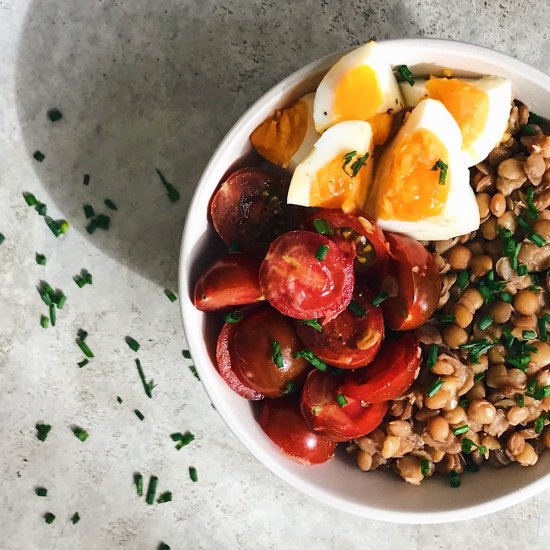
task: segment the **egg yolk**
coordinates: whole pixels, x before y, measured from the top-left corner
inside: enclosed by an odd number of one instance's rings
[[[300,100],[289,108],[276,111],[274,115],[266,120],[251,133],[250,140],[255,149],[266,159],[281,167],[286,168],[303,141],[307,131],[308,107],[304,101]]]
[[[328,162],[317,172],[316,177],[311,186],[310,195],[310,204],[326,208],[341,208],[344,212],[349,213],[359,208],[364,204],[372,178],[372,162],[370,154],[365,163],[356,172],[357,176],[353,176],[353,165],[363,155],[357,155],[344,166],[345,159],[340,156]]]
[[[380,145],[384,144],[387,140],[392,130],[393,118],[392,114],[388,113],[381,113],[375,115],[368,120],[371,126],[373,134],[373,141],[374,145]]]
[[[481,134],[487,122],[489,110],[489,99],[486,93],[468,82],[455,78],[447,79],[433,77],[425,83],[429,98],[438,100],[442,102],[456,121],[462,133],[464,150],[468,148]]]
[[[339,82],[336,88],[333,105],[335,122],[346,120],[367,120],[377,114],[380,107],[383,102],[383,97],[375,70],[371,67],[366,65],[360,65],[346,72]]]
[[[378,187],[377,191],[378,201],[377,208],[378,216],[385,219],[393,219],[407,221],[416,221],[437,215],[441,213],[446,202],[449,190],[449,185],[439,183],[440,175],[440,168],[433,169],[439,159],[448,164],[447,149],[437,136],[428,129],[419,129],[393,144],[384,154],[389,156],[391,164],[388,171],[377,182]],[[445,177],[448,181],[449,174]]]

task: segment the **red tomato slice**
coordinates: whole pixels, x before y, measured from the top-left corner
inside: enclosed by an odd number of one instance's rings
[[[316,231],[316,220],[324,220],[328,225],[329,233],[325,235],[337,243],[341,250],[347,255],[355,258],[355,268],[360,271],[372,268],[381,268],[388,259],[388,245],[382,231],[374,221],[369,216],[362,214],[347,214],[337,209],[321,209],[313,214],[302,223],[305,230]]]
[[[290,229],[292,220],[291,212],[286,202],[286,197],[289,185],[289,181],[276,174],[257,168],[241,168],[230,175],[214,195],[210,207],[213,224],[220,237],[229,245],[237,249],[262,255],[274,238]]]
[[[215,311],[225,308],[251,304],[264,299],[259,284],[259,273],[260,261],[252,257],[241,254],[230,254],[215,261],[206,271],[197,282],[194,293],[194,304],[200,311]]]
[[[429,320],[436,308],[439,301],[441,290],[441,279],[431,253],[419,242],[407,236],[394,233],[385,233],[390,246],[390,258],[380,275],[380,290],[388,292],[390,297],[382,303],[382,307],[385,321],[390,328],[401,331],[412,330],[422,325]]]
[[[344,403],[342,407],[336,400],[339,393],[340,377],[314,370],[308,376],[301,395],[301,411],[310,429],[319,436],[329,440],[341,442],[361,437],[371,432],[380,424],[388,408],[387,402],[363,406],[359,400],[340,395]]]
[[[260,268],[260,286],[267,300],[282,313],[298,319],[316,319],[324,316],[326,321],[335,317],[346,308],[352,298],[354,281],[353,262],[338,247],[334,242],[323,236],[309,231],[292,231],[282,235],[273,242]],[[318,259],[319,253],[324,259]]]
[[[369,367],[348,373],[344,377],[342,392],[348,397],[360,400],[365,403],[379,403],[399,397],[409,388],[418,375],[421,363],[421,349],[418,341],[412,332],[401,334],[397,340],[386,339],[381,350]]]
[[[229,343],[229,350],[232,369],[240,380],[247,386],[260,393],[273,398],[282,396],[302,386],[310,366],[305,359],[298,359],[293,356],[303,348],[290,318],[282,315],[272,307],[267,306],[247,313],[244,319],[233,325],[232,332]]]
[[[325,362],[346,369],[353,369],[364,366],[371,362],[380,348],[384,335],[384,326],[381,308],[372,306],[373,293],[365,289],[354,293],[354,312],[350,311],[351,307],[343,311],[335,318],[321,326],[321,331],[315,328],[300,321],[296,321],[295,325],[299,335],[306,347]]]
[[[259,424],[268,437],[287,455],[305,465],[318,464],[326,462],[333,457],[337,443],[320,438],[309,429],[299,407],[299,401],[296,395],[273,400],[265,400],[261,405]]]

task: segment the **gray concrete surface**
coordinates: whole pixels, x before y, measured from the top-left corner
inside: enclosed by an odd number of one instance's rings
[[[316,503],[277,479],[243,449],[213,410],[202,387],[189,372],[180,351],[185,347],[177,306],[164,298],[164,287],[176,288],[177,252],[186,209],[200,172],[222,136],[246,107],[286,74],[323,54],[370,39],[423,36],[452,38],[494,47],[550,72],[550,3],[546,1],[418,0],[335,1],[155,0],[0,0],[0,231],[7,237],[0,249],[0,549],[154,549],[162,539],[174,549],[322,548],[411,549],[547,548],[550,526],[546,519],[550,492],[499,514],[456,525],[399,527],[352,517]],[[38,318],[45,309],[34,287],[42,279],[64,290],[69,298],[55,328],[41,329]],[[22,202],[21,191],[31,191],[48,204],[50,214],[68,219],[72,227],[64,239],[54,239],[39,216]],[[173,502],[149,507],[134,494],[132,472],[158,475],[160,489],[173,491]],[[118,204],[110,231],[87,235],[81,207],[87,201],[99,209],[107,196]],[[147,375],[157,382],[152,401],[145,397],[133,364],[134,354],[123,342],[128,333],[142,342],[141,357]],[[75,365],[83,357],[73,341],[79,328],[86,329],[96,357],[82,370]],[[157,167],[181,190],[182,200],[175,205],[167,201],[153,168]],[[175,451],[170,432],[192,430],[198,439],[183,451]],[[94,275],[94,285],[79,289],[70,278],[84,267]],[[40,420],[54,426],[43,444],[34,437],[34,424]],[[90,432],[87,442],[79,442],[69,428],[76,423]],[[50,107],[59,107],[65,116],[53,125],[45,116]],[[197,466],[200,482],[192,484],[186,472],[189,465]],[[49,262],[45,268],[34,263],[34,252],[46,253]],[[32,489],[39,484],[48,488],[48,498],[36,497]],[[37,148],[47,155],[41,165],[30,157]],[[58,518],[49,526],[41,518],[47,510]],[[75,526],[68,520],[76,510],[83,519]],[[83,173],[92,175],[89,187],[82,186]],[[142,423],[134,416],[134,407],[146,416]]]

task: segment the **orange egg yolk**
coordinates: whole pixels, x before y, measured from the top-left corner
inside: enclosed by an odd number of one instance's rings
[[[326,208],[341,208],[346,214],[362,207],[365,201],[372,177],[372,155],[369,156],[363,166],[356,171],[357,176],[353,176],[353,165],[362,155],[357,155],[344,166],[345,159],[340,156],[328,162],[317,172],[317,176],[312,184],[310,192],[310,204]]]
[[[334,122],[338,122],[346,120],[367,120],[377,114],[383,102],[383,98],[376,73],[370,66],[365,65],[361,65],[346,72],[339,82],[336,88],[333,106],[335,118]]]
[[[407,221],[415,221],[438,215],[442,212],[448,196],[449,185],[439,183],[440,175],[440,169],[433,169],[438,159],[448,165],[447,149],[434,133],[426,129],[419,129],[394,143],[384,154],[389,156],[391,163],[388,170],[377,182],[378,187],[377,192],[378,199],[377,210],[378,216],[383,218]],[[448,182],[449,173],[445,178]]]
[[[463,139],[463,146],[466,150],[482,132],[487,122],[489,110],[489,99],[486,93],[467,82],[456,78],[449,79],[432,77],[426,84],[428,96],[433,99],[440,100],[445,106],[456,121],[461,131]]]
[[[393,118],[392,114],[388,113],[381,113],[375,115],[368,120],[371,126],[373,134],[373,141],[374,145],[383,145],[387,140],[392,130]]]
[[[276,111],[274,115],[266,120],[251,133],[250,140],[255,149],[266,159],[284,168],[288,166],[291,159],[302,143],[306,134],[308,117],[308,107],[304,101],[300,100],[289,108]]]

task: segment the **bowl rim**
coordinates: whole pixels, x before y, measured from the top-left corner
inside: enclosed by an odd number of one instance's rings
[[[455,510],[448,510],[436,512],[392,511],[372,507],[367,504],[351,502],[343,497],[327,494],[317,486],[305,480],[276,461],[272,456],[259,448],[255,442],[236,420],[231,412],[208,386],[205,377],[201,376],[201,381],[210,399],[224,421],[235,436],[254,457],[280,478],[307,495],[335,508],[366,518],[393,523],[414,524],[432,524],[467,520],[493,513],[524,501],[550,487],[550,472],[518,489],[489,501]],[[210,175],[219,161],[222,152],[246,124],[246,118],[264,103],[276,98],[288,88],[304,80],[313,73],[353,48],[347,48],[322,57],[311,62],[290,74],[257,99],[245,112],[241,114],[216,148],[204,169],[196,187],[188,209],[180,247],[178,278],[180,310],[185,334],[193,332],[186,321],[186,312],[194,307],[189,297],[188,270],[185,261],[194,244],[191,214],[196,210],[201,188],[211,179]],[[406,48],[410,46],[448,50],[475,59],[486,60],[489,56],[494,63],[506,64],[511,72],[518,73],[531,80],[538,81],[540,86],[550,91],[550,76],[526,63],[499,51],[463,42],[446,39],[413,38],[405,39],[379,40],[378,44],[389,44]],[[199,374],[206,368],[211,368],[210,364],[203,366],[203,359],[197,343],[185,338]],[[208,355],[204,363],[212,363]]]

